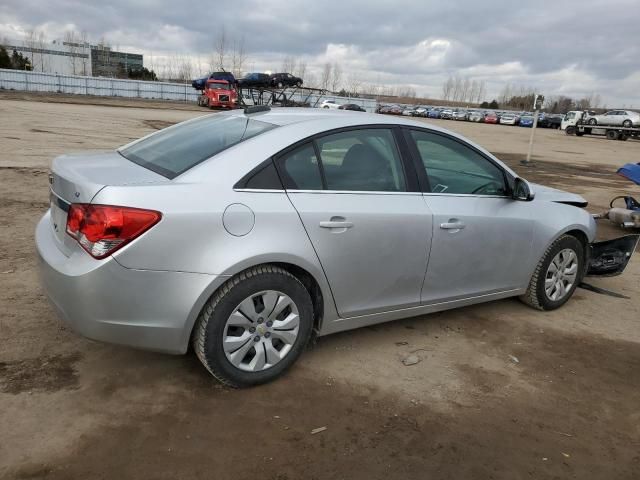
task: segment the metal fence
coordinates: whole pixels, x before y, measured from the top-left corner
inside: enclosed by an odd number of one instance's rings
[[[63,93],[72,94],[154,99],[196,102],[199,93],[188,84],[184,84],[95,77],[62,75],[47,73],[0,69],[0,88],[10,90]]]
[[[197,102],[199,92],[192,88],[190,84],[185,84],[96,77],[62,75],[47,73],[0,69],[0,89],[40,92],[47,92],[86,95],[169,100],[189,102]],[[341,97],[332,95],[308,95],[304,93],[294,93],[290,100],[301,102],[306,102],[313,106],[325,100],[334,100],[337,104],[356,103],[370,112],[374,112],[376,107],[376,101],[371,99]]]

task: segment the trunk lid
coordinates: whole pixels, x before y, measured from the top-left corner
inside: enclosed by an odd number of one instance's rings
[[[85,153],[61,156],[54,159],[49,179],[50,191],[51,227],[59,247],[64,254],[69,255],[75,247],[75,240],[66,234],[67,212],[71,203],[90,203],[97,193],[105,187],[111,185],[132,185],[171,182],[168,179],[128,160],[115,151],[107,152]]]

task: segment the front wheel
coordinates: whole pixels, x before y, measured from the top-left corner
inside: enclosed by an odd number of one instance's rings
[[[539,310],[554,310],[565,304],[573,294],[578,285],[582,279],[584,268],[584,248],[582,244],[576,237],[569,235],[563,235],[554,242],[547,250],[539,262],[530,281],[527,291],[520,299],[529,306]]]
[[[196,324],[192,338],[193,347],[200,361],[215,378],[231,387],[246,387],[260,384],[273,380],[285,372],[299,357],[309,340],[313,325],[313,307],[309,293],[302,283],[287,271],[273,265],[265,265],[246,270],[226,282],[204,306]]]
[[[591,125],[597,125],[597,120],[595,118],[591,118],[590,120],[589,118],[588,124]]]
[[[633,125],[631,120],[627,119],[622,124],[623,127],[627,128],[631,128]]]

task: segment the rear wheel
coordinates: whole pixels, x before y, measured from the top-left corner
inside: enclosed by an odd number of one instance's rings
[[[633,125],[631,120],[628,119],[623,122],[622,126],[626,128],[631,128]]]
[[[590,120],[589,118],[588,124],[593,125],[597,125],[597,120],[595,118],[591,118]]]
[[[614,130],[608,130],[606,133],[606,135],[607,139],[612,140],[617,140],[618,138],[618,132]]]
[[[563,235],[554,242],[547,250],[539,262],[530,281],[527,291],[520,299],[528,305],[539,310],[554,310],[565,304],[573,294],[582,277],[584,269],[584,248],[582,244],[576,237],[569,235]]]
[[[302,87],[302,82],[300,81],[299,80],[296,84],[297,87]]]
[[[245,387],[268,382],[278,377],[292,365],[302,352],[311,335],[313,323],[313,309],[310,295],[302,283],[287,271],[271,265],[265,265],[247,270],[227,281],[205,305],[199,317],[193,334],[192,343],[197,356],[210,373],[224,384],[234,387]]]

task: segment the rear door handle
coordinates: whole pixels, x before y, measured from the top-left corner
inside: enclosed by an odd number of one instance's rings
[[[458,222],[448,222],[444,223],[441,223],[440,226],[441,229],[450,230],[459,230],[464,229],[466,225],[464,223]]]
[[[327,228],[331,229],[338,228],[344,229],[353,227],[354,226],[353,222],[345,221],[321,221],[318,225],[322,228]]]

